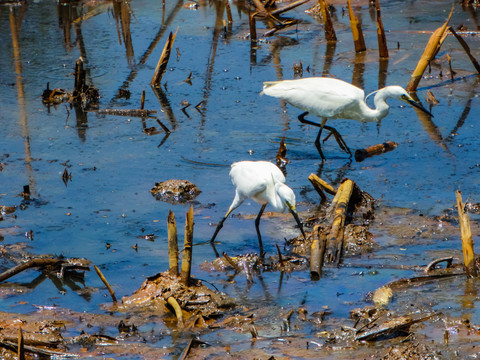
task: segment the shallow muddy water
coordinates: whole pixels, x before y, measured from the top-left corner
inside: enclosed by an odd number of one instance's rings
[[[476,203],[480,176],[478,107],[478,76],[458,42],[449,35],[430,71],[420,83],[417,95],[426,108],[425,94],[429,89],[440,103],[430,108],[435,118],[423,123],[412,109],[390,99],[390,113],[380,124],[341,120],[329,121],[342,135],[352,150],[392,140],[399,144],[396,150],[355,163],[330,139],[323,146],[327,161],[322,164],[314,144],[317,129],[300,124],[296,117],[302,112],[271,97],[259,95],[263,81],[294,78],[294,64],[302,61],[304,77],[328,75],[353,83],[369,93],[384,85],[406,85],[432,32],[446,21],[452,3],[447,1],[381,1],[390,59],[379,63],[374,9],[365,1],[352,3],[362,24],[368,51],[355,55],[348,17],[340,2],[333,2],[333,19],[338,41],[335,46],[326,46],[321,19],[304,13],[315,3],[311,2],[283,14],[300,22],[265,39],[266,25],[257,20],[259,42],[253,51],[249,40],[248,7],[244,2],[230,2],[233,23],[224,28],[226,13],[223,1],[199,2],[197,8],[182,6],[184,1],[143,1],[135,2],[74,2],[67,4],[46,1],[1,5],[0,99],[2,105],[0,135],[0,206],[20,206],[23,186],[29,184],[32,198],[0,222],[2,245],[26,242],[32,254],[51,254],[86,258],[100,267],[119,297],[132,294],[148,276],[168,269],[167,238],[167,214],[174,211],[182,240],[185,214],[191,204],[174,205],[156,200],[149,192],[156,182],[172,179],[189,179],[203,192],[193,201],[195,217],[194,243],[208,240],[233,199],[234,189],[228,177],[230,163],[242,160],[274,160],[282,136],[287,144],[287,183],[295,190],[300,218],[311,216],[318,210],[320,199],[307,178],[313,172],[336,186],[346,176],[377,200],[378,211],[387,214],[373,222],[370,229],[381,249],[374,256],[356,259],[359,263],[425,265],[443,253],[461,254],[460,232],[442,230],[443,224],[429,225],[429,238],[422,237],[422,217],[429,218],[455,206],[455,190],[461,190],[465,201]],[[352,308],[365,306],[367,293],[390,281],[412,275],[413,271],[358,268],[329,268],[319,282],[311,282],[308,271],[285,274],[265,272],[250,284],[243,278],[229,284],[226,274],[203,271],[199,265],[216,257],[210,245],[195,245],[193,275],[217,286],[249,309],[270,305],[267,323],[286,308],[304,306],[312,313],[328,306],[334,317],[345,318]],[[76,310],[103,313],[101,305],[109,302],[108,292],[92,270],[80,288],[58,288],[48,279],[35,284],[38,273],[31,269],[10,280],[27,286],[22,294],[2,296],[2,311],[29,313],[41,306],[59,306]],[[99,108],[138,109],[145,89],[145,108],[158,111],[156,116],[172,133],[145,134],[144,128],[158,126],[155,119],[85,113],[82,117],[69,105],[44,106],[41,94],[47,86],[72,90],[74,65],[80,55],[86,60],[87,80],[100,90]],[[232,255],[259,251],[253,219],[230,217],[220,233],[218,249]],[[261,226],[266,254],[275,255],[275,245],[299,234],[291,217],[264,216]],[[465,26],[464,37],[476,58],[480,58],[478,30],[478,12],[455,4],[451,27]],[[169,32],[178,31],[162,85],[163,103],[158,100],[149,83]],[[462,290],[450,289],[451,299],[438,299],[438,310],[449,309],[454,317],[466,314],[475,322],[480,322],[475,296],[470,307],[462,307],[463,285]],[[177,357],[186,340],[181,337],[164,338],[157,346],[176,346],[167,357]],[[255,215],[260,207],[250,199],[233,214]],[[456,81],[450,82],[447,54],[451,57]],[[232,347],[248,347],[233,333]],[[389,232],[384,226],[404,221],[404,225]],[[61,179],[65,169],[72,175],[66,186]],[[130,91],[130,98],[118,98],[119,89]],[[264,337],[279,331],[262,328]],[[314,337],[314,330],[306,329],[303,337]],[[164,325],[151,325],[155,331],[164,331]],[[210,341],[229,343],[209,334]],[[155,234],[154,242],[144,238],[146,234]],[[271,350],[270,342],[258,347]],[[191,84],[185,82],[191,72]],[[192,105],[183,110],[185,101]]]

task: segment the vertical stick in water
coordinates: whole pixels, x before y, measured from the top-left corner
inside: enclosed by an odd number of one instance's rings
[[[186,216],[185,233],[184,245],[182,261],[181,272],[181,281],[186,285],[188,285],[190,279],[192,256],[193,232],[193,224],[194,226],[193,217],[193,206],[191,206]]]
[[[366,50],[366,47],[361,26],[358,20],[354,14],[353,11],[351,4],[351,0],[347,0],[348,9],[350,21],[351,28],[356,52],[362,52]]]
[[[471,232],[470,223],[468,215],[464,211],[464,204],[461,196],[461,192],[457,190],[456,193],[456,198],[459,217],[459,221],[461,234],[463,254],[464,256],[464,264],[467,276],[468,277],[476,277],[477,275],[474,258],[475,258],[472,235]]]
[[[377,33],[379,52],[379,56],[381,59],[385,59],[389,57],[388,49],[387,46],[385,33],[382,20],[381,19],[379,0],[375,0],[376,12]]]
[[[177,230],[175,218],[174,214],[170,209],[168,217],[168,243],[169,265],[169,270],[171,274],[177,276],[179,275],[178,264],[178,249]]]

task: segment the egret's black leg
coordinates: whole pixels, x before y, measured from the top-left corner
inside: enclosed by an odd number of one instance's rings
[[[263,245],[259,228],[260,219],[267,205],[268,204],[263,204],[259,212],[255,221],[255,225],[258,238],[259,242],[260,252],[260,256],[262,257],[264,256]]]
[[[320,128],[317,137],[315,141],[315,145],[323,161],[327,160],[326,159],[321,149],[321,145],[319,140],[324,126],[323,127],[324,123],[322,120],[322,124],[319,124],[315,122],[305,119],[305,116],[309,114],[308,112],[304,112],[298,116],[299,121],[304,124],[312,125]]]
[[[328,139],[327,138],[333,134],[340,148],[345,152],[352,156],[352,154],[349,148],[341,136],[336,129],[330,126],[325,125],[322,127],[330,131],[330,134],[326,137],[324,141]]]
[[[319,132],[315,141],[315,144],[320,155],[323,161],[325,158],[321,149],[320,139],[322,132],[324,128],[330,131],[330,133],[324,140],[326,140],[333,134],[340,148],[351,156],[353,156],[349,148],[346,144],[342,137],[335,128],[325,125],[327,119],[323,118],[321,124],[305,119],[305,116],[308,115],[308,112],[305,112],[298,116],[299,121],[302,123],[311,125],[316,126],[320,128]]]

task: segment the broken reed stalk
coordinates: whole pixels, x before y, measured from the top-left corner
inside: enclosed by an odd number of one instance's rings
[[[388,50],[387,46],[385,33],[382,20],[381,19],[380,7],[379,0],[375,0],[376,12],[377,35],[379,51],[379,55],[380,59],[387,59],[389,56]]]
[[[332,195],[336,195],[337,191],[332,186],[322,179],[316,175],[312,173],[311,173],[308,178],[310,182],[311,182],[315,189],[319,188],[323,190]]]
[[[193,213],[193,206],[191,205],[189,210],[186,215],[185,232],[184,245],[182,261],[181,272],[181,280],[187,287],[190,279],[191,269],[192,255],[193,243],[193,228],[194,224]]]
[[[434,31],[430,38],[418,63],[406,87],[406,91],[415,92],[426,68],[429,64],[431,60],[433,60],[445,38],[445,35],[448,24],[453,12],[453,6],[451,11],[446,22],[440,27]]]
[[[255,15],[258,13],[252,13],[249,18],[250,34],[250,40],[252,45],[257,42],[256,24]]]
[[[327,238],[323,236],[320,240],[320,226],[316,225],[313,230],[313,234],[316,234],[316,239],[312,243],[311,248],[310,271],[310,276],[312,280],[318,280],[321,278],[325,252]]]
[[[454,73],[451,62],[451,58],[449,54],[446,54],[447,60],[449,66],[450,74],[450,79],[453,83],[454,79],[454,75],[455,71]]]
[[[141,105],[140,109],[142,110],[144,109],[145,97],[145,90],[142,91],[141,101]]]
[[[326,0],[319,0],[320,5],[321,7],[321,11],[324,22],[324,26],[325,36],[327,42],[336,42],[337,40],[336,34],[334,29],[333,24],[328,6],[329,6]]]
[[[178,27],[174,35],[171,31],[166,42],[163,50],[159,60],[156,67],[154,74],[151,81],[151,86],[159,87],[163,74],[165,73],[168,62],[176,35],[178,31]]]
[[[240,268],[238,266],[233,260],[226,252],[222,252],[222,254],[229,264],[234,268],[236,272],[240,272]]]
[[[276,245],[277,251],[278,253],[280,266],[283,267],[284,265],[284,263],[282,255],[279,247],[277,243]]]
[[[469,217],[464,210],[464,204],[461,196],[461,192],[457,190],[456,193],[456,197],[459,220],[461,236],[463,253],[464,257],[464,264],[467,277],[471,278],[477,276],[477,270],[476,272],[475,262],[474,245],[471,232]]]
[[[183,313],[181,308],[179,304],[175,298],[171,296],[167,299],[167,303],[172,306],[175,312],[178,322],[179,325],[183,326],[184,322],[183,317]]]
[[[83,64],[84,62],[83,57],[79,57],[76,62],[75,71],[75,79],[73,93],[74,97],[80,93],[84,92],[86,88],[86,73],[84,69]]]
[[[225,8],[227,16],[227,20],[230,26],[233,22],[233,19],[230,5],[229,1],[225,1]]]
[[[168,243],[169,265],[169,270],[172,275],[177,276],[179,275],[178,264],[178,243],[176,222],[174,213],[170,210],[167,220],[168,234]]]
[[[327,262],[338,265],[340,260],[343,248],[344,233],[345,219],[346,219],[349,202],[353,192],[355,184],[352,180],[346,179],[339,187],[337,192],[336,201],[334,212],[334,219],[329,233],[327,237],[328,246],[326,255],[327,257]]]
[[[356,17],[353,12],[353,10],[351,4],[351,0],[347,0],[348,9],[352,34],[354,42],[355,50],[357,53],[365,51],[366,49],[365,43],[362,30],[361,25]]]
[[[97,274],[107,288],[111,296],[114,303],[118,302],[117,301],[115,294],[113,290],[106,279],[103,274],[100,270],[95,264],[94,267],[94,268]]]
[[[21,327],[19,327],[18,332],[18,337],[17,352],[18,360],[25,360],[25,352],[24,341],[23,332]]]
[[[480,66],[476,59],[475,59],[471,53],[470,48],[463,38],[458,34],[456,33],[452,27],[448,28],[451,33],[452,33],[462,46],[467,54],[467,55],[478,73],[480,74]]]
[[[320,181],[322,181],[318,176],[312,173],[312,174],[309,175],[308,180],[310,181],[314,188],[320,196],[321,198],[321,202],[325,202],[327,199],[326,195],[325,194],[322,189],[322,187]]]

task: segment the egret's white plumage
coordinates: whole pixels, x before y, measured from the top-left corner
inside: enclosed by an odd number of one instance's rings
[[[386,102],[386,98],[394,98],[407,103],[431,115],[421,104],[417,102],[400,86],[388,86],[376,91],[374,98],[375,109],[371,109],[365,102],[365,94],[363,90],[353,85],[339,79],[320,77],[313,77],[293,80],[275,81],[264,82],[264,87],[261,93],[281,99],[306,112],[299,116],[299,120],[304,123],[321,127],[315,143],[320,154],[324,160],[319,140],[323,128],[330,130],[335,136],[341,148],[350,153],[350,151],[336,130],[325,125],[327,119],[350,119],[362,121],[380,121],[388,114],[389,106]],[[323,123],[319,124],[303,118],[309,113],[321,117]]]
[[[263,253],[263,248],[259,226],[259,222],[262,214],[268,204],[272,206],[273,210],[277,212],[284,212],[288,210],[291,212],[305,237],[302,225],[295,211],[295,195],[292,189],[285,184],[286,180],[280,169],[275,165],[266,161],[242,161],[231,164],[230,178],[236,189],[235,197],[226,214],[217,226],[216,230],[211,240],[213,242],[222,227],[224,222],[231,212],[237,208],[248,198],[252,199],[262,206],[258,214],[255,222],[261,253]]]

